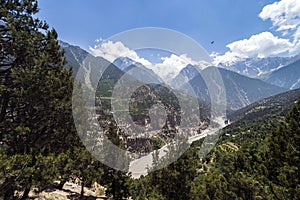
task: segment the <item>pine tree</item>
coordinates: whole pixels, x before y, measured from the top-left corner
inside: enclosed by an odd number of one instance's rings
[[[64,163],[65,164],[60,166],[65,167],[61,170],[67,178],[69,178],[71,174],[72,176],[77,178],[80,180],[81,186],[80,199],[84,199],[84,187],[90,187],[93,183],[98,181],[102,179],[103,178],[104,168],[102,163],[94,158],[90,154],[85,147],[81,146],[77,146],[71,151],[66,152],[65,154],[61,154],[59,158],[60,162]]]
[[[196,171],[196,165],[198,156],[196,152],[190,149],[184,153],[179,159],[167,166],[161,169],[156,170],[160,165],[164,166],[165,159],[174,159],[178,157],[178,153],[186,141],[182,140],[183,144],[171,145],[169,147],[168,152],[165,157],[158,161],[158,154],[157,152],[153,154],[153,171],[149,173],[147,177],[149,182],[151,186],[148,186],[148,190],[150,190],[146,196],[152,196],[151,192],[156,192],[158,197],[160,195],[166,199],[190,199],[191,182],[194,178]]]
[[[110,161],[111,163],[115,163],[119,161],[120,166],[123,166],[123,171],[117,170],[107,166],[104,166],[104,175],[102,180],[99,180],[101,184],[101,181],[107,187],[106,194],[113,197],[113,199],[117,200],[121,200],[124,198],[129,197],[129,186],[131,181],[130,176],[126,171],[128,171],[129,163],[129,159],[127,159],[127,155],[120,155],[112,149],[110,149],[105,151],[106,157],[110,157]],[[120,148],[124,148],[121,143],[118,133],[118,129],[116,125],[112,122],[111,122],[106,131],[107,138],[115,145]]]
[[[272,190],[276,198],[283,199],[295,199],[299,198],[300,194],[300,149],[299,145],[300,139],[300,99],[292,108],[291,111],[287,114],[285,122],[276,129],[272,134],[268,143],[267,161],[266,161],[265,165],[268,171],[268,179],[272,182],[270,182]]]
[[[1,0],[0,9],[1,14],[0,23],[0,42],[1,47],[0,60],[0,79],[1,83],[0,90],[0,139],[1,169],[0,193],[7,199],[13,196],[15,190],[23,191],[23,200],[27,197],[32,185],[34,185],[41,188],[50,183],[58,176],[57,165],[55,158],[62,150],[66,149],[66,144],[74,139],[75,130],[73,126],[71,110],[71,98],[73,81],[71,77],[73,71],[64,69],[65,60],[57,40],[57,34],[55,30],[48,30],[48,24],[33,17],[38,11],[37,0]]]

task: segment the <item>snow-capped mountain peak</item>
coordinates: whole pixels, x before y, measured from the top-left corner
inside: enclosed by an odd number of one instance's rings
[[[287,57],[269,57],[265,58],[248,58],[233,62],[219,63],[218,67],[224,68],[241,74],[250,77],[255,78],[259,78],[288,64],[292,62],[293,58]]]

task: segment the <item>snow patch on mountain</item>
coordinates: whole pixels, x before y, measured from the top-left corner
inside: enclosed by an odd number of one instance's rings
[[[265,75],[272,72],[277,70],[287,65],[293,61],[296,60],[292,57],[268,57],[266,58],[250,58],[242,59],[238,61],[231,62],[219,63],[218,66],[219,67],[230,70],[249,77],[254,78],[260,78]]]

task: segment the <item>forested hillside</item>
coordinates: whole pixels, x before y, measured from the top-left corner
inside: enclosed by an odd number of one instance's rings
[[[8,200],[17,199],[23,200],[30,199],[131,199],[172,200],[191,199],[195,200],[212,199],[284,199],[288,200],[300,198],[300,89],[280,94],[285,89],[267,84],[260,80],[251,79],[252,86],[246,83],[249,79],[223,69],[221,71],[226,86],[231,108],[238,108],[249,105],[239,110],[228,113],[229,125],[220,130],[220,138],[210,153],[201,158],[201,149],[203,139],[194,142],[191,146],[178,160],[164,168],[152,171],[138,179],[133,179],[130,173],[114,169],[105,165],[93,157],[83,144],[78,135],[74,123],[73,114],[86,114],[80,109],[72,109],[73,87],[81,84],[74,81],[75,74],[81,67],[88,54],[79,47],[74,47],[58,40],[58,33],[45,22],[36,17],[39,10],[37,0],[0,0],[0,199]],[[164,85],[154,84],[145,84],[132,93],[128,108],[119,112],[129,111],[136,124],[148,125],[149,120],[149,109],[157,103],[164,103],[164,107],[167,111],[167,117],[159,134],[140,141],[132,139],[127,144],[122,134],[127,137],[112,117],[114,111],[111,107],[112,101],[120,102],[125,99],[116,99],[112,94],[115,84],[125,72],[103,58],[91,56],[89,61],[108,66],[97,86],[95,102],[96,106],[95,117],[99,122],[106,137],[118,148],[124,150],[139,147],[143,154],[160,148],[173,139],[184,113],[178,102],[178,96],[191,108],[191,112],[185,113],[188,119],[200,113],[200,120],[196,131],[207,128],[209,123],[214,122],[207,108],[207,103],[178,91],[177,96]],[[165,159],[158,159],[159,155],[154,152],[152,169],[158,169]],[[202,81],[194,78],[189,81],[197,88]],[[90,78],[96,80],[95,69],[89,68]],[[51,196],[57,191],[65,192],[65,196]],[[171,149],[166,155],[178,158]],[[274,94],[279,94],[250,104],[256,100],[264,98]],[[190,66],[184,73],[192,75]],[[130,159],[126,161],[125,168],[129,168]],[[253,98],[247,99],[244,93],[250,94]],[[112,151],[103,156],[112,157]],[[128,70],[138,67],[129,65]],[[82,99],[78,98],[79,103],[85,103]],[[128,131],[131,126],[123,125]],[[253,95],[254,88],[259,91]],[[146,141],[148,146],[144,145],[141,141]],[[188,142],[185,136],[184,145]],[[139,78],[136,83],[143,82]]]
[[[299,159],[300,153],[299,142],[300,136],[300,100],[292,106],[284,119],[277,115],[272,115],[279,105],[274,104],[269,107],[273,109],[265,110],[265,115],[261,115],[259,120],[255,120],[255,116],[249,122],[249,119],[241,123],[243,119],[234,123],[222,130],[221,138],[210,154],[203,158],[199,157],[199,149],[201,145],[201,141],[194,142],[191,147],[180,159],[164,169],[152,172],[147,176],[135,181],[132,187],[132,196],[136,199],[228,199],[299,199],[300,195],[299,175],[300,171],[300,163]],[[275,96],[273,100],[280,98],[280,96]],[[284,94],[281,100],[288,95]],[[280,105],[285,105],[284,100]],[[284,112],[289,109],[285,108]]]

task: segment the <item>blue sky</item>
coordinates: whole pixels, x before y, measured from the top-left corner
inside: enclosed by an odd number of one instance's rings
[[[186,1],[170,1],[162,0],[148,1],[142,0],[122,1],[112,0],[108,1],[92,0],[52,0],[50,1],[42,0],[39,2],[40,8],[39,16],[44,19],[57,30],[61,39],[71,43],[76,44],[86,49],[93,44],[96,38],[107,38],[115,34],[129,29],[148,26],[170,28],[181,32],[193,38],[201,44],[207,51],[225,52],[227,44],[234,41],[248,37],[253,34],[266,30],[270,27],[270,22],[265,22],[260,19],[258,15],[264,5],[275,1],[257,1],[253,0],[249,1],[234,0]],[[209,43],[215,41],[213,45]]]
[[[161,0],[154,0],[150,1],[142,0],[134,0],[122,1],[112,0],[108,1],[100,0],[52,0],[48,1],[44,0],[39,1],[40,12],[38,15],[41,19],[45,19],[49,25],[57,30],[60,39],[88,50],[96,44],[95,40],[99,38],[106,39],[113,35],[126,30],[134,28],[147,27],[160,27],[172,29],[183,33],[191,37],[201,44],[209,53],[226,60],[234,58],[237,56],[245,57],[254,56],[263,57],[279,55],[289,55],[299,51],[296,50],[290,53],[290,49],[298,44],[300,33],[298,15],[299,0],[251,0],[247,1],[241,0],[194,0],[190,1],[176,0],[171,1]],[[252,45],[265,40],[270,42],[262,45],[264,49],[253,53],[258,48]],[[280,16],[289,16],[286,12],[291,13],[290,18],[284,20],[287,22],[280,21]],[[270,51],[272,48],[271,43],[281,50]],[[268,4],[269,6],[262,15],[263,10]],[[288,9],[292,9],[296,7],[297,9],[290,12]],[[213,45],[210,41],[214,41]]]

